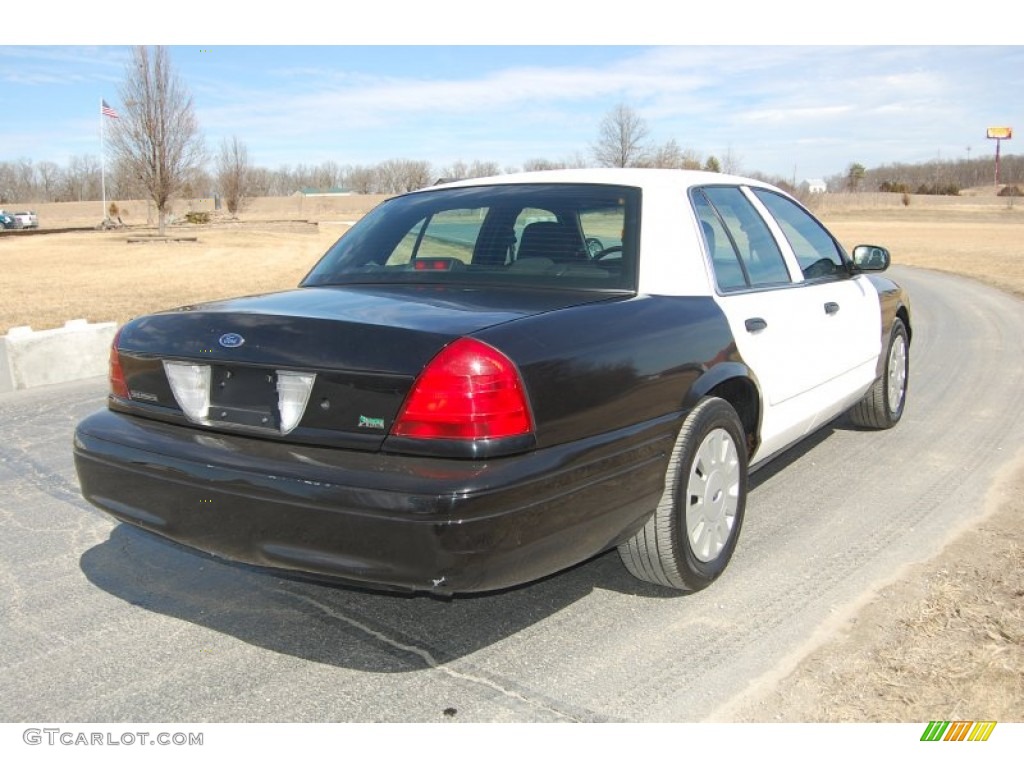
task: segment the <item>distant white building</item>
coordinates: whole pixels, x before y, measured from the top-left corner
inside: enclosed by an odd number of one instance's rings
[[[814,194],[823,193],[827,192],[827,185],[825,181],[821,179],[809,179],[804,182],[808,188],[809,193]]]

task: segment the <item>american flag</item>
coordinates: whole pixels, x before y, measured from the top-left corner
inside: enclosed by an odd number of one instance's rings
[[[101,100],[101,114],[105,115],[112,118],[119,118],[118,114],[105,100]]]

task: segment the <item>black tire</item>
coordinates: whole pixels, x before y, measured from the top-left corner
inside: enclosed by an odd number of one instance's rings
[[[901,419],[906,401],[907,388],[909,381],[909,340],[906,328],[901,319],[897,318],[893,324],[886,352],[884,371],[861,400],[850,411],[851,419],[856,426],[874,429],[888,429],[896,425]]]
[[[642,529],[617,548],[627,570],[641,580],[685,591],[697,591],[711,584],[725,569],[734,551],[743,521],[748,482],[745,432],[736,412],[728,402],[719,398],[705,398],[689,414],[678,435],[669,463],[664,491],[658,506]]]

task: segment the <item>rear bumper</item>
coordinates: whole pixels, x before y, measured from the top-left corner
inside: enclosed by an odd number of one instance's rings
[[[444,594],[492,590],[527,582],[571,566],[609,548],[638,530],[657,503],[663,487],[665,468],[679,420],[679,414],[599,437],[507,458],[477,461],[398,456],[295,445],[199,431],[102,410],[82,421],[75,433],[74,456],[84,498],[116,518],[194,548],[233,561],[316,574],[364,584]]]

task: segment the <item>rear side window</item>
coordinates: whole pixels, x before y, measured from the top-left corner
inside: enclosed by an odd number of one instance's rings
[[[635,290],[641,191],[634,188],[602,185],[530,184],[471,187],[415,193],[387,201],[361,220],[333,246],[303,281],[303,285],[370,283],[430,283],[497,284],[584,289]]]
[[[790,276],[779,247],[761,216],[738,187],[704,187],[694,191],[692,197],[719,289],[725,292],[790,283]]]
[[[819,222],[796,203],[776,193],[762,189],[754,189],[754,193],[775,218],[790,244],[805,278],[809,279],[849,276],[841,248]]]

